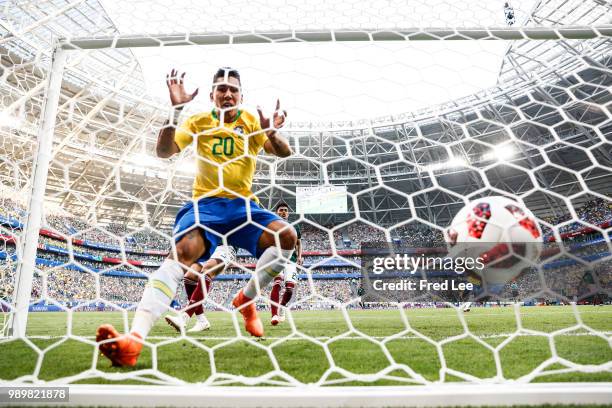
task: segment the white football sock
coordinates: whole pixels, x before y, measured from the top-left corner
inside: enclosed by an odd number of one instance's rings
[[[204,314],[198,314],[200,315],[196,315],[196,318],[198,322],[206,322],[207,320]]]
[[[159,268],[151,275],[135,314],[132,324],[132,328],[131,332],[135,332],[144,339],[147,335],[156,321],[164,312],[169,310],[169,306],[176,293],[179,284],[183,278],[183,270],[179,262],[171,259],[166,259]]]
[[[271,246],[266,249],[258,260],[256,266],[254,274],[243,290],[243,294],[250,299],[254,299],[258,293],[258,288],[260,290],[266,287],[274,278],[276,276],[284,270],[287,260],[291,257],[293,250],[278,249],[276,246]]]

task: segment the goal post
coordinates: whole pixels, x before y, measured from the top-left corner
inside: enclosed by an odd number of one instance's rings
[[[38,144],[29,203],[29,211],[25,226],[21,263],[16,274],[16,301],[9,325],[9,335],[22,338],[25,334],[36,252],[37,237],[41,222],[43,200],[51,155],[52,141],[61,89],[63,71],[66,61],[66,52],[77,51],[165,46],[212,45],[230,45],[268,43],[303,42],[360,42],[383,41],[454,41],[477,40],[585,40],[603,37],[612,37],[612,25],[596,26],[529,27],[433,28],[397,28],[383,29],[290,31],[260,32],[163,34],[140,36],[121,36],[81,38],[61,38],[56,40],[56,45],[52,53],[52,62],[46,89],[46,97],[43,114],[37,138]]]
[[[395,41],[435,41],[444,40],[448,41],[481,40],[585,40],[600,37],[612,37],[612,25],[594,26],[527,27],[519,28],[506,27],[452,28],[403,28],[346,30],[276,31],[221,33],[212,33],[162,34],[143,37],[129,35],[123,36],[60,39],[59,47],[66,50],[77,49],[129,48],[141,47],[170,46],[203,45],[232,45],[266,43],[304,42]]]
[[[345,407],[356,408],[385,406],[386,407],[496,406],[529,405],[607,404],[610,400],[611,392],[605,384],[571,384],[573,383],[525,384],[519,386],[512,384],[465,385],[437,384],[426,386],[402,387],[322,387],[315,390],[311,387],[209,387],[205,389],[191,386],[164,387],[158,386],[137,387],[133,386],[117,386],[111,390],[106,386],[96,386],[78,385],[70,387],[71,397],[70,406],[81,406],[90,404],[92,398],[105,400],[107,404],[114,406],[160,406],[188,407],[202,404],[202,399],[206,398],[206,404],[216,407],[277,407],[298,408],[306,405],[321,407]]]
[[[37,138],[37,146],[31,183],[31,189],[28,204],[28,213],[25,222],[24,233],[22,242],[21,257],[15,276],[15,301],[8,325],[8,335],[17,338],[26,337],[28,314],[30,303],[39,232],[43,215],[43,204],[52,150],[54,132],[61,90],[63,71],[66,60],[66,51],[57,46],[53,51],[51,67],[45,91],[46,97]]]

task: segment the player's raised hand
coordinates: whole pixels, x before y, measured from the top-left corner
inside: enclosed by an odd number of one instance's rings
[[[170,98],[172,106],[176,106],[181,107],[185,104],[193,100],[198,93],[199,88],[192,93],[187,93],[184,86],[184,82],[185,72],[179,77],[178,70],[172,69],[170,73],[166,77],[166,81],[169,91]]]
[[[276,108],[272,118],[272,124],[269,118],[265,117],[262,111],[261,107],[256,107],[258,112],[260,120],[260,124],[263,130],[269,129],[273,130],[282,128],[284,126],[285,120],[287,116],[287,112],[280,109],[280,101],[281,100],[277,99]]]

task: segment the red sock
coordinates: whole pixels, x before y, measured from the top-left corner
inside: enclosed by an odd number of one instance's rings
[[[183,279],[184,283],[185,289],[187,295],[187,299],[191,299],[192,295],[198,284],[198,282],[190,279],[185,278]]]
[[[275,277],[273,285],[270,296],[271,304],[271,312],[272,316],[274,316],[278,314],[278,306],[277,306],[279,302],[282,279],[281,277]]]
[[[285,291],[284,291],[281,303],[282,306],[286,306],[290,301],[292,297],[295,284],[293,282],[289,281],[290,282],[286,282],[285,287]]]
[[[206,293],[202,290],[202,286],[201,279],[199,279],[197,285],[190,298],[189,303],[190,306],[194,304],[202,301],[209,292],[212,283],[212,279],[206,274],[204,278],[205,282]],[[185,311],[189,316],[193,316],[193,314],[199,315],[203,313],[203,308],[201,303],[195,306],[190,307]]]

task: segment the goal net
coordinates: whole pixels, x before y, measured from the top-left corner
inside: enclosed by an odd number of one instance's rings
[[[395,2],[282,2],[274,5],[245,2],[221,6],[188,1],[172,4],[144,1],[91,0],[68,2],[4,2],[0,19],[0,309],[4,319],[0,344],[0,385],[70,384],[74,403],[87,403],[85,395],[112,393],[111,404],[136,405],[154,393],[169,405],[196,403],[203,394],[228,405],[401,405],[406,398],[423,405],[582,402],[609,402],[612,377],[611,235],[612,227],[612,70],[610,4],[598,1]],[[293,289],[284,279],[260,288],[255,303],[264,322],[265,338],[256,340],[245,331],[232,299],[256,272],[256,256],[243,247],[199,303],[211,327],[205,331],[187,331],[202,318],[196,316],[177,332],[161,318],[147,337],[137,366],[116,368],[102,356],[95,336],[98,325],[111,322],[121,333],[129,333],[133,315],[152,274],[166,258],[177,254],[173,230],[177,213],[192,197],[192,185],[201,165],[212,160],[195,147],[201,135],[170,160],[156,157],[158,134],[173,115],[166,80],[172,69],[184,74],[185,90],[199,94],[179,112],[178,125],[195,114],[214,111],[211,83],[214,72],[227,65],[240,71],[241,111],[270,118],[279,105],[288,115],[280,131],[293,152],[288,158],[262,152],[257,156],[252,189],[262,207],[274,212],[280,203],[289,208],[289,221],[301,234]],[[406,298],[397,291],[370,297],[367,269],[372,248],[390,244],[418,257],[447,249],[452,220],[469,203],[496,195],[513,200],[517,211],[531,211],[543,246],[540,256],[490,292],[483,281],[484,295],[464,296],[423,290]],[[192,308],[182,282],[165,315],[180,320]],[[424,280],[438,284],[449,276],[442,268],[415,271]],[[233,146],[221,144],[210,151],[233,155]],[[218,390],[227,385],[242,385],[230,397]],[[217,236],[230,244],[232,231]],[[272,325],[273,309],[281,323]]]

